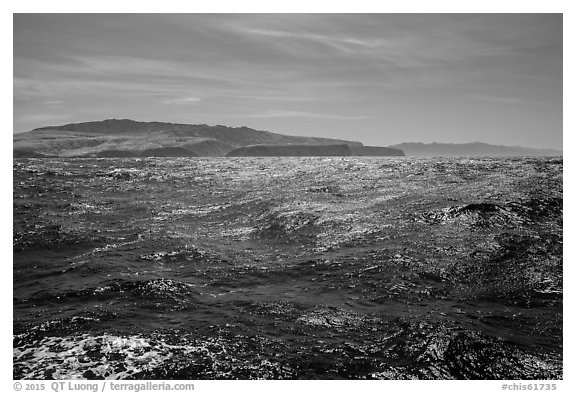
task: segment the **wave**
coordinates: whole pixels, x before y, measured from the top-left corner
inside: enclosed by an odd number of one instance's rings
[[[55,250],[73,247],[82,248],[92,247],[98,245],[104,244],[107,239],[97,232],[88,233],[84,232],[57,224],[49,224],[47,225],[28,225],[18,231],[15,230],[13,236],[13,252],[20,252],[30,250],[40,250],[44,249]]]
[[[196,303],[193,298],[200,293],[193,289],[194,285],[164,278],[133,281],[116,279],[104,283],[100,286],[96,287],[71,290],[60,292],[40,291],[20,302],[37,305],[77,302],[83,304],[99,301],[108,301],[108,302],[133,304],[141,307],[154,309],[179,310],[194,308]]]
[[[501,204],[484,202],[480,203],[473,203],[461,206],[453,206],[414,215],[416,219],[431,224],[444,224],[456,220],[477,227],[514,227],[518,225],[523,225],[530,224],[537,220],[551,217],[554,218],[561,218],[563,210],[563,200],[560,198],[536,198],[518,202],[514,201]]]
[[[14,379],[298,379],[330,379],[334,378],[363,379],[554,379],[562,377],[561,358],[550,353],[535,354],[520,350],[505,339],[491,337],[478,332],[426,321],[414,322],[403,320],[383,322],[374,317],[369,321],[358,319],[349,313],[329,315],[326,311],[306,316],[302,321],[306,329],[337,329],[358,323],[373,330],[371,338],[362,341],[342,339],[306,339],[288,342],[260,335],[245,335],[236,333],[229,327],[214,327],[213,336],[197,336],[175,332],[129,335],[97,335],[83,334],[64,337],[50,336],[43,338],[33,346],[25,344],[14,349]]]

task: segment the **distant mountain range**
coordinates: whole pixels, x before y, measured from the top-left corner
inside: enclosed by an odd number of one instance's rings
[[[558,150],[544,149],[537,149],[514,146],[491,145],[479,142],[458,144],[438,143],[431,143],[427,144],[421,143],[405,143],[389,146],[392,148],[399,149],[405,152],[406,156],[427,157],[439,156],[440,157],[473,157],[484,156],[499,157],[522,156],[562,156],[562,151]]]
[[[408,143],[386,147],[374,146],[365,146],[360,142],[326,138],[291,136],[256,130],[246,127],[229,127],[221,125],[212,126],[203,124],[198,125],[157,122],[142,122],[125,119],[111,119],[107,120],[44,127],[13,135],[13,158],[28,157],[185,157],[208,156],[350,156],[468,156],[561,155],[562,151],[529,149],[518,147],[497,146],[480,143],[454,145],[450,144],[432,144]]]

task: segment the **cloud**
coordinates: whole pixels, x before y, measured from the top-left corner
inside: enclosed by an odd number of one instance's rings
[[[280,38],[284,38],[292,40],[299,40],[312,42],[330,47],[344,53],[352,53],[359,49],[363,51],[367,49],[372,49],[385,46],[386,41],[381,39],[362,39],[354,37],[333,36],[315,33],[297,32],[274,30],[248,28],[244,28],[239,30],[245,34],[265,37]]]
[[[48,99],[57,96],[57,92],[48,85],[37,80],[31,79],[14,77],[13,82],[13,96],[15,100],[24,101],[29,101],[41,99]]]
[[[238,74],[238,65],[233,61],[216,64],[206,61],[201,61],[195,57],[176,59],[156,59],[138,56],[97,54],[81,55],[64,56],[59,62],[36,61],[26,58],[14,57],[15,80],[21,80],[20,86],[15,83],[15,87],[21,88],[25,80],[34,82],[43,81],[67,83],[76,81],[90,83],[106,82],[119,85],[137,83],[144,85],[169,85],[178,87],[188,83],[207,86],[226,86],[257,83],[261,81],[262,76],[270,76],[271,73],[259,70],[249,73]],[[46,90],[39,92],[46,95]],[[281,74],[279,71],[271,76]],[[35,86],[25,86],[31,88]]]
[[[57,121],[72,118],[72,114],[56,114],[36,113],[34,114],[28,114],[17,116],[18,120],[23,123],[42,123],[50,121]]]
[[[491,95],[467,95],[466,97],[467,99],[476,100],[494,103],[522,105],[526,104],[533,105],[547,105],[547,103],[540,101],[530,100],[521,98],[513,97],[507,97]]]
[[[268,101],[276,101],[299,102],[307,101],[308,102],[313,101],[326,100],[333,97],[319,96],[308,96],[298,95],[296,91],[294,96],[286,95],[281,96],[277,95],[264,95],[266,94],[258,95],[240,94],[232,95],[228,95],[224,98],[243,99],[249,100]]]
[[[201,101],[202,101],[202,99],[198,97],[188,96],[190,97],[181,97],[172,99],[168,99],[161,101],[165,104],[172,105],[186,105],[195,104]]]
[[[349,115],[351,116],[330,114],[299,111],[270,111],[258,114],[251,114],[238,116],[245,118],[280,118],[293,117],[308,118],[324,119],[333,120],[356,120],[365,119],[369,116],[359,115]]]

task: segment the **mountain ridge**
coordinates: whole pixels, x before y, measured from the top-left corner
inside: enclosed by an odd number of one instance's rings
[[[236,148],[253,145],[328,145],[345,144],[351,146],[362,146],[361,142],[329,138],[292,136],[257,130],[246,127],[230,127],[221,125],[191,124],[156,122],[143,122],[127,119],[106,119],[108,120],[66,124],[58,126],[48,126],[37,128],[28,132],[14,135],[14,151],[24,152],[28,151],[40,154],[64,157],[84,156],[88,157],[109,156],[119,151],[122,156],[139,156],[150,150],[157,152],[159,148],[165,152],[177,149],[179,155],[200,156],[223,156],[228,152]],[[190,154],[184,153],[185,148]]]
[[[518,146],[494,145],[478,141],[467,143],[439,143],[435,142],[429,143],[415,142],[403,143],[389,146],[389,147],[403,150],[407,156],[424,157],[432,157],[436,156],[449,157],[471,157],[486,156],[501,157],[524,156],[562,156],[562,151],[553,149],[541,149]]]

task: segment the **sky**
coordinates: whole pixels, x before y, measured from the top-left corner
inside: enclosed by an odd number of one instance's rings
[[[45,126],[114,118],[196,124],[243,126],[285,134],[337,138],[384,146],[405,142],[467,143],[477,141],[495,144],[562,149],[562,14],[14,14],[13,67],[14,133]]]

